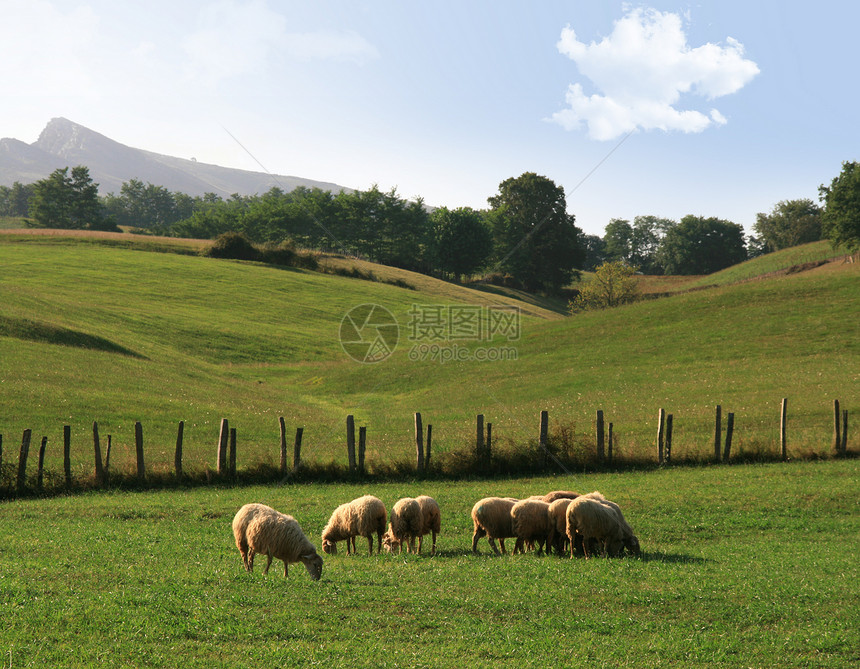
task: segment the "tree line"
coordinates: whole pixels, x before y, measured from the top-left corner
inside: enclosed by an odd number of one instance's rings
[[[540,292],[556,292],[577,278],[579,270],[593,270],[607,262],[620,262],[644,274],[709,274],[754,256],[825,237],[853,252],[860,247],[860,165],[845,162],[841,174],[819,190],[822,207],[807,199],[779,202],[770,213],[757,214],[754,236],[746,236],[741,225],[715,217],[687,216],[678,221],[652,216],[636,216],[633,221],[615,218],[606,225],[603,236],[584,234],[567,211],[564,190],[550,179],[530,172],[503,181],[484,209],[426,207],[421,199],[405,200],[393,190],[342,191],[338,193],[301,187],[288,192],[276,187],[261,195],[222,197],[214,193],[192,196],[135,179],[123,184],[119,193],[100,197],[86,166],[57,169],[47,178],[28,185],[0,186],[0,215],[28,217],[41,227],[117,230],[121,227],[148,234],[211,239],[227,232],[240,233],[253,243],[266,244],[289,242],[299,247],[356,256],[457,281],[482,272],[513,286]]]

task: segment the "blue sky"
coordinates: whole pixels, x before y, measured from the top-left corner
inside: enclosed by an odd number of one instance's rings
[[[63,116],[130,146],[222,165],[311,178],[362,189],[374,184],[435,206],[483,208],[503,180],[530,171],[547,176],[567,191],[568,209],[587,233],[601,235],[610,219],[652,214],[677,220],[687,214],[722,217],[752,228],[757,212],[769,212],[779,200],[818,197],[817,187],[838,175],[843,161],[860,159],[860,129],[854,55],[860,4],[841,1],[745,0],[629,3],[604,0],[521,2],[459,0],[452,2],[238,0],[128,3],[111,0],[0,0],[0,61],[5,65],[0,135],[33,143],[51,117]]]

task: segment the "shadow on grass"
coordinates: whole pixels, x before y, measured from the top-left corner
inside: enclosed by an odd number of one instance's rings
[[[673,553],[665,553],[658,551],[650,551],[652,552],[643,553],[640,559],[644,562],[659,562],[671,564],[704,564],[713,561],[707,559],[695,556]]]
[[[143,359],[142,355],[102,337],[81,332],[60,326],[34,321],[28,319],[0,316],[0,335],[28,341],[53,344],[120,354]]]

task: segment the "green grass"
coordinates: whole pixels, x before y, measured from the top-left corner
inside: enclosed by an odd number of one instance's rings
[[[847,667],[856,665],[860,646],[860,509],[856,492],[860,463],[853,461],[668,469],[654,472],[449,483],[393,483],[381,485],[312,485],[92,494],[43,500],[21,500],[0,504],[0,656],[3,666],[227,667],[246,666],[451,667],[466,661],[477,666],[720,667]],[[362,539],[358,556],[326,556],[322,581],[312,583],[301,565],[294,565],[285,581],[277,561],[268,575],[244,572],[230,532],[231,517],[242,504],[258,500],[295,515],[318,547],[320,531],[335,505],[369,491],[390,507],[401,495],[433,494],[443,511],[438,556],[370,556]],[[471,554],[470,506],[486,494],[525,496],[559,488],[601,491],[621,505],[643,546],[644,559],[575,560],[529,555],[493,557],[482,539],[479,557]]]
[[[14,462],[22,430],[32,428],[34,444],[48,435],[47,469],[62,471],[61,426],[72,425],[74,475],[87,478],[92,472],[91,422],[113,438],[112,467],[116,472],[134,472],[134,421],[143,422],[148,470],[160,474],[172,469],[176,425],[185,420],[185,469],[200,472],[213,465],[220,418],[227,417],[239,433],[239,469],[278,462],[278,416],[286,417],[290,445],[295,427],[304,426],[303,457],[310,462],[345,464],[345,415],[368,427],[367,461],[370,469],[413,461],[412,414],[418,410],[434,428],[434,460],[440,466],[455,460],[473,442],[476,413],[492,422],[496,453],[518,448],[537,436],[538,411],[549,410],[551,433],[573,433],[572,448],[593,448],[593,422],[599,408],[614,425],[617,455],[653,459],[657,410],[662,407],[675,415],[675,457],[697,461],[711,456],[714,406],[735,414],[734,453],[750,459],[778,451],[779,400],[789,397],[789,451],[791,458],[830,453],[833,398],[852,413],[849,448],[856,448],[860,349],[860,285],[856,263],[706,290],[565,319],[539,306],[410,274],[415,290],[325,274],[184,255],[133,251],[159,241],[142,238],[140,247],[116,248],[114,239],[0,235],[0,434],[4,435],[4,463]],[[523,305],[518,339],[458,343],[464,351],[505,346],[516,354],[516,360],[444,362],[427,358],[408,340],[411,308],[416,304]],[[348,359],[338,340],[340,323],[350,309],[365,302],[386,306],[400,322],[400,343],[391,358],[372,366]],[[7,467],[0,485],[13,486],[13,471]]]

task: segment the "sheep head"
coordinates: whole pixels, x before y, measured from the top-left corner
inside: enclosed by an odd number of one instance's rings
[[[316,552],[299,557],[300,558],[313,581],[320,580],[323,567],[323,560]]]

